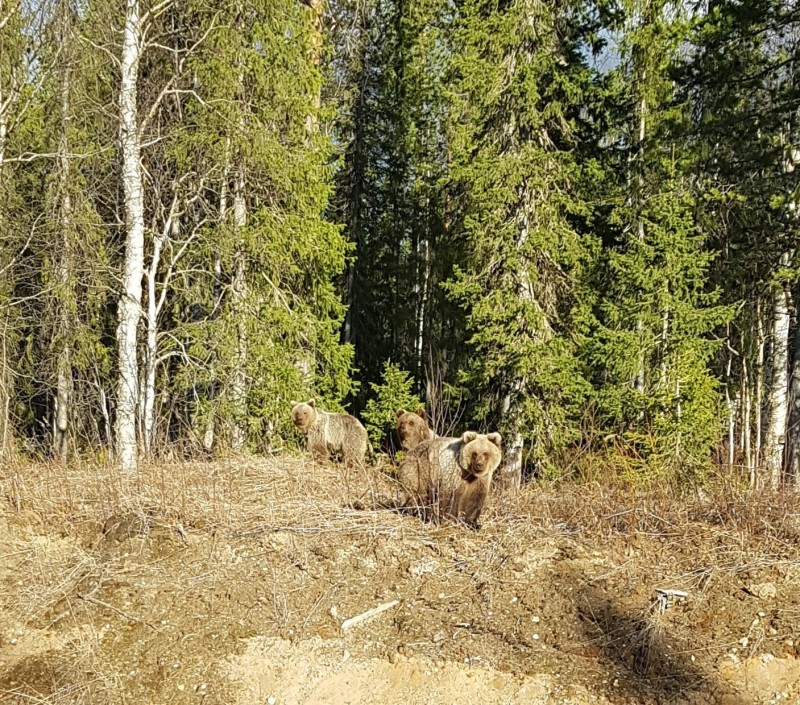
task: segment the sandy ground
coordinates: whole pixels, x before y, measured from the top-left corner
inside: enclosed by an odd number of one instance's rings
[[[480,702],[488,705],[558,703],[748,704],[800,702],[800,664],[795,647],[800,635],[800,560],[797,511],[789,499],[757,505],[749,498],[724,496],[697,502],[583,487],[526,488],[518,495],[495,496],[480,533],[452,524],[432,526],[394,512],[357,510],[352,505],[390,487],[391,481],[378,471],[348,478],[335,466],[320,468],[298,458],[154,466],[125,481],[106,468],[33,466],[6,469],[0,477],[0,674],[0,703],[186,703],[255,705]],[[685,597],[660,601],[658,589],[683,590]],[[351,627],[347,620],[382,606],[384,610]]]

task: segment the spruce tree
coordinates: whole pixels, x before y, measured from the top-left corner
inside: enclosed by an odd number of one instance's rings
[[[500,4],[479,0],[469,0],[462,5],[452,51],[455,80],[451,93],[451,174],[460,203],[459,215],[463,236],[458,245],[463,258],[447,290],[466,309],[467,343],[472,354],[460,380],[469,393],[476,422],[505,434],[505,469],[515,483],[519,481],[525,443],[533,446],[533,458],[550,464],[554,452],[577,438],[579,409],[589,391],[576,352],[573,316],[577,280],[581,278],[585,248],[569,217],[586,209],[575,188],[579,173],[573,152],[577,118],[589,77],[579,46],[581,27],[574,6],[556,8],[525,0]]]
[[[714,273],[728,301],[738,303],[737,316],[727,331],[729,357],[718,364],[726,372],[731,403],[729,440],[731,457],[741,457],[752,481],[775,487],[781,482],[786,459],[796,475],[795,451],[784,454],[787,434],[797,444],[797,421],[787,426],[790,405],[789,366],[794,379],[800,379],[800,359],[790,325],[790,299],[798,294],[794,285],[796,264],[798,164],[797,154],[798,130],[796,111],[799,87],[796,80],[798,19],[793,7],[771,0],[744,3],[722,0],[697,20],[689,50],[678,77],[693,119],[687,137],[691,142],[691,164],[702,199],[701,221],[714,236],[714,245],[722,254]]]
[[[614,77],[618,100],[629,109],[617,126],[617,139],[609,144],[609,157],[617,163],[616,203],[607,217],[613,239],[603,258],[604,265],[595,286],[604,293],[598,303],[598,324],[587,347],[597,377],[598,401],[603,428],[628,440],[647,464],[640,471],[675,473],[709,466],[711,445],[721,436],[719,387],[709,364],[720,343],[711,333],[724,322],[729,310],[716,305],[720,294],[709,282],[709,268],[715,254],[707,249],[707,236],[695,223],[696,207],[681,169],[683,147],[673,134],[681,116],[673,108],[673,89],[669,71],[685,33],[686,19],[672,7],[657,0],[646,0],[630,5],[620,62]]]
[[[289,399],[316,394],[335,406],[349,391],[350,346],[339,344],[339,328],[345,311],[334,284],[344,267],[346,244],[338,226],[323,219],[332,186],[331,141],[324,131],[308,127],[327,121],[327,109],[319,102],[322,74],[315,53],[319,51],[317,17],[299,2],[250,2],[224,8],[223,17],[200,4],[193,9],[202,30],[215,24],[191,63],[194,99],[187,105],[185,119],[189,128],[178,149],[208,181],[208,191],[198,218],[206,221],[195,253],[197,268],[185,296],[185,311],[193,310],[195,315],[180,326],[180,334],[190,358],[202,363],[185,365],[174,381],[182,388],[206,389],[196,400],[207,424],[212,414],[229,429],[228,441],[238,445],[238,433],[260,429],[265,419],[270,430],[286,424]]]

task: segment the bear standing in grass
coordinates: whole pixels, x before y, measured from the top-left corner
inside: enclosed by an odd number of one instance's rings
[[[368,444],[367,432],[361,423],[353,416],[345,413],[330,413],[316,408],[314,399],[307,402],[293,402],[292,415],[293,423],[307,439],[308,449],[316,462],[324,462],[329,460],[332,454],[341,454],[343,461],[347,467],[364,467]]]
[[[397,431],[401,444],[402,451],[409,451],[424,441],[435,438],[434,432],[428,427],[425,412],[421,407],[417,412],[411,412],[401,409],[397,412]]]
[[[473,431],[466,431],[461,438],[438,438],[422,442],[406,454],[400,466],[397,477],[405,492],[405,505],[422,507],[424,516],[438,524],[443,514],[454,517],[477,529],[481,513],[486,504],[493,474],[502,460],[501,439],[500,433],[480,434]]]

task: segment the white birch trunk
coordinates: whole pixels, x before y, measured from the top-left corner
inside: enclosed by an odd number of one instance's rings
[[[428,284],[430,272],[430,247],[427,239],[421,240],[417,249],[422,250],[417,254],[421,256],[421,277],[419,273],[415,285],[418,301],[417,320],[415,346],[415,353],[417,368],[418,378],[421,378],[424,371],[424,343],[425,319],[427,306]]]
[[[752,450],[752,428],[751,424],[752,408],[752,396],[750,387],[749,372],[747,365],[747,359],[743,359],[744,375],[742,389],[742,396],[744,397],[743,412],[743,416],[741,428],[741,434],[743,438],[743,450],[748,473],[749,483],[750,487],[754,487],[755,483],[755,465]]]
[[[60,43],[66,58],[60,72],[60,95],[61,129],[59,144],[59,199],[61,246],[57,258],[56,276],[59,286],[58,319],[57,323],[58,339],[62,347],[58,354],[53,437],[54,454],[62,463],[66,463],[68,452],[68,430],[71,416],[72,376],[71,346],[68,341],[71,323],[68,306],[63,300],[64,296],[72,297],[70,280],[72,276],[71,247],[73,215],[70,188],[69,134],[70,124],[70,77],[71,67],[69,63],[71,53],[70,10],[67,0],[60,0]]]
[[[639,159],[637,179],[637,196],[641,207],[644,185],[641,171],[644,167],[644,144],[646,136],[646,121],[647,105],[646,100],[643,96],[639,102],[638,149]],[[643,396],[645,392],[645,356],[643,336],[644,324],[639,317],[636,322],[637,339],[639,346],[637,365],[634,381],[634,389]],[[645,230],[644,221],[639,213],[637,217],[637,236],[640,243],[645,241]],[[641,80],[643,86],[645,77],[643,71]]]
[[[121,84],[119,98],[121,150],[126,223],[126,242],[121,295],[119,303],[119,323],[117,331],[119,362],[119,377],[117,391],[116,430],[116,448],[118,460],[123,470],[136,470],[138,457],[136,430],[137,397],[139,392],[137,358],[138,326],[141,313],[142,281],[144,270],[144,213],[142,171],[140,160],[141,149],[137,111],[137,86],[141,44],[141,10],[139,0],[126,0],[126,15],[123,33],[123,44],[121,62]]]
[[[778,487],[782,480],[788,409],[788,359],[790,319],[788,293],[782,285],[775,293],[773,299],[771,361],[772,378],[769,393],[769,409],[764,442],[764,480],[766,485],[774,489]],[[784,255],[781,265],[788,266],[788,256]]]
[[[231,444],[234,451],[241,451],[244,447],[247,439],[246,428],[247,407],[246,403],[247,385],[247,360],[248,344],[246,310],[247,288],[246,254],[244,244],[239,242],[235,256],[232,286],[233,308],[236,319],[237,347],[234,362],[234,369],[231,387],[231,395],[233,410],[233,420]],[[245,181],[243,171],[239,168],[235,176],[233,199],[233,211],[234,227],[238,235],[246,225]]]
[[[143,364],[144,368],[143,383],[141,387],[140,407],[142,442],[145,453],[149,455],[152,451],[155,428],[155,412],[156,378],[158,359],[158,318],[161,308],[157,287],[157,275],[163,248],[169,234],[175,237],[179,232],[179,222],[175,213],[177,202],[177,196],[173,202],[167,221],[163,229],[154,240],[152,257],[146,273],[147,287],[146,338]],[[163,287],[167,287],[169,282],[163,281]]]
[[[756,319],[757,342],[755,380],[755,416],[754,423],[755,431],[754,454],[754,486],[757,472],[761,469],[762,461],[763,413],[764,407],[764,371],[765,349],[765,338],[762,307],[758,298],[756,308]]]
[[[731,394],[731,375],[733,358],[733,354],[731,351],[730,328],[728,325],[727,338],[729,350],[728,362],[726,368],[726,377],[725,388],[726,406],[728,410],[728,464],[729,470],[734,465],[735,459],[735,437],[737,409],[737,404],[734,398]]]
[[[521,486],[523,462],[524,439],[517,426],[503,441],[503,460],[497,474],[498,485],[505,490],[518,490]],[[511,407],[511,395],[506,395],[503,400],[501,408],[504,416],[508,413]]]

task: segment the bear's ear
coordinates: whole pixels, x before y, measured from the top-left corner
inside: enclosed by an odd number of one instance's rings
[[[300,402],[292,400],[293,401],[290,401],[291,406],[294,407],[300,404]]]
[[[425,410],[421,405],[417,410],[416,413],[419,416],[424,420],[427,420],[427,414]]]
[[[316,406],[315,399],[312,398],[312,399],[307,402],[308,405],[312,407],[312,408]]]
[[[502,439],[501,434],[496,432],[488,434],[487,439],[492,443],[501,448]]]
[[[462,436],[462,442],[466,444],[471,442],[475,440],[478,436],[477,432],[473,431],[466,431]]]
[[[402,416],[407,413],[405,409],[399,409],[397,412],[397,419],[398,419]]]

